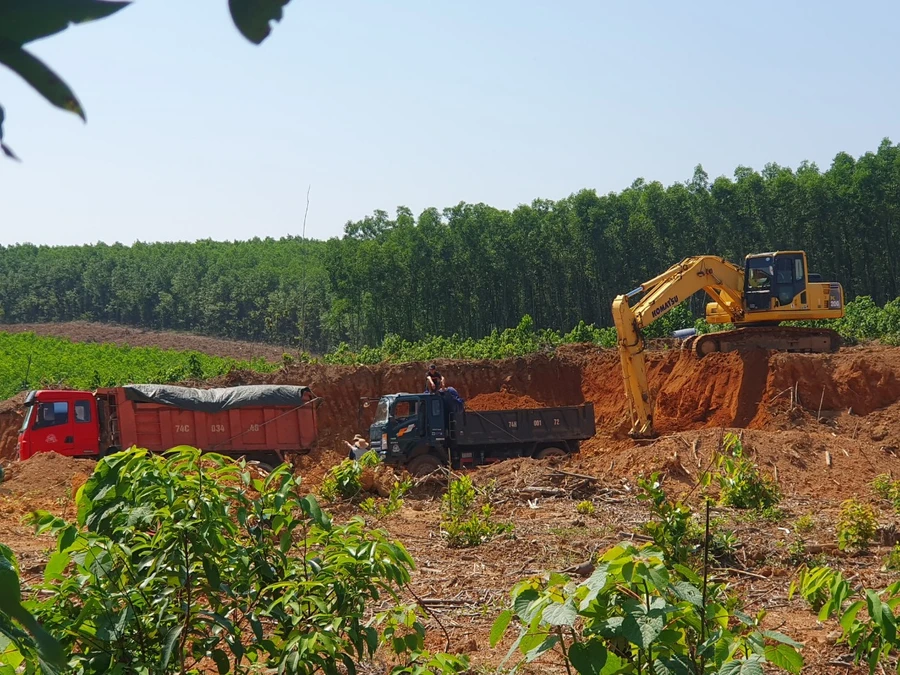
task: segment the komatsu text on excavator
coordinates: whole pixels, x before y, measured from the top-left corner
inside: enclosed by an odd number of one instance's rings
[[[836,331],[819,328],[781,327],[779,322],[839,318],[844,315],[843,289],[838,282],[822,282],[818,275],[808,273],[806,255],[800,250],[747,255],[742,268],[720,257],[700,256],[687,258],[629,293],[616,297],[612,306],[625,387],[632,422],[631,437],[642,438],[653,437],[653,402],[648,387],[642,330],[698,291],[704,291],[714,300],[706,305],[706,321],[711,324],[733,323],[734,329],[690,337],[683,345],[699,357],[715,352],[754,349],[807,352],[833,352],[839,349],[841,341]]]

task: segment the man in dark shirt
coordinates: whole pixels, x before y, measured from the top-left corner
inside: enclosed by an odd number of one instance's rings
[[[437,370],[435,364],[431,364],[426,373],[426,391],[430,393],[436,393],[444,388],[445,384],[443,376]]]

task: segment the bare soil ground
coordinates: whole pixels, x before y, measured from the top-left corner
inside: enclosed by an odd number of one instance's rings
[[[441,362],[440,369],[474,409],[529,407],[593,403],[599,434],[583,444],[580,454],[559,460],[515,460],[475,470],[472,478],[488,492],[497,519],[515,524],[513,533],[474,549],[450,550],[440,535],[440,488],[423,484],[409,496],[400,512],[378,523],[407,546],[417,563],[412,589],[431,609],[429,640],[433,648],[448,649],[441,625],[449,634],[449,650],[468,653],[476,665],[491,670],[504,658],[508,644],[490,650],[487,642],[490,627],[514,583],[525,576],[573,568],[625,538],[640,537],[640,525],[649,518],[645,506],[634,497],[637,476],[662,471],[668,491],[698,505],[697,479],[710,463],[725,428],[741,434],[748,453],[780,484],[784,517],[774,522],[729,509],[716,509],[720,527],[734,532],[739,544],[730,565],[716,572],[744,602],[745,612],[768,611],[764,626],[789,634],[805,644],[806,673],[866,672],[833,664],[847,649],[834,643],[839,627],[833,622],[820,623],[802,599],[787,600],[787,589],[799,563],[828,563],[868,586],[882,589],[897,577],[880,569],[896,538],[898,515],[872,493],[871,480],[882,473],[900,476],[900,347],[853,347],[832,355],[765,354],[714,354],[699,361],[676,350],[650,353],[650,380],[656,399],[655,421],[661,436],[652,443],[638,444],[626,437],[625,405],[616,353],[579,345],[547,355],[493,362]],[[307,488],[314,491],[326,470],[346,456],[338,441],[368,427],[374,409],[361,407],[359,397],[422,389],[423,364],[352,367],[296,365],[268,375],[235,372],[211,385],[265,382],[307,384],[327,402],[318,410],[322,441],[318,450],[296,460]],[[0,486],[0,538],[27,560],[26,569],[39,575],[49,542],[34,537],[20,519],[36,507],[71,517],[73,486],[86,477],[90,462],[36,457],[20,466],[13,461],[9,479]],[[842,500],[855,496],[876,506],[882,537],[867,555],[846,555],[834,547],[836,516]],[[14,402],[0,408],[0,439],[12,423]],[[596,506],[593,516],[577,514],[576,504],[589,499]],[[332,507],[338,518],[360,513],[354,505]],[[537,663],[542,671],[564,672],[552,658]],[[813,529],[799,532],[795,524],[802,515],[811,518]]]
[[[9,333],[32,332],[39,336],[62,338],[77,342],[94,343],[111,343],[136,347],[156,347],[162,349],[191,350],[216,356],[245,360],[261,358],[271,361],[281,361],[283,354],[296,352],[295,348],[278,346],[266,343],[231,340],[198,335],[186,332],[150,330],[115,324],[76,321],[62,323],[0,324],[0,331]]]

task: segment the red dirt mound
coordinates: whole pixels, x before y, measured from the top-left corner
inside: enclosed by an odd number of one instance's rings
[[[24,542],[25,551],[46,546],[30,534],[31,528],[24,524],[24,518],[36,510],[45,510],[71,520],[74,516],[74,496],[78,489],[92,473],[95,465],[95,461],[69,458],[51,452],[37,455],[24,462],[14,462],[7,468],[7,478],[0,486],[0,540]]]
[[[17,446],[18,432],[24,416],[21,407],[24,400],[24,394],[15,397],[6,402],[0,403],[0,461],[14,459],[17,455]]]
[[[868,347],[843,350],[837,354],[821,355],[778,354],[772,357],[767,386],[770,399],[797,385],[800,403],[807,409],[818,410],[820,403],[823,410],[851,410],[856,414],[865,415],[890,405],[900,400],[900,350],[888,347]]]
[[[768,359],[766,352],[714,354],[699,360],[684,351],[647,353],[648,382],[655,400],[654,425],[660,433],[716,426],[750,426],[757,416],[765,394]],[[627,404],[624,396],[621,367],[618,356],[612,352],[602,352],[587,360],[584,370],[583,387],[585,400],[593,402],[598,426],[621,437],[627,429]]]
[[[472,399],[466,401],[466,408],[477,411],[498,410],[531,409],[547,407],[528,396],[516,396],[507,392],[497,392],[478,395]]]

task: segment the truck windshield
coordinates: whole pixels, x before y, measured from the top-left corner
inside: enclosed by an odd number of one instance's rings
[[[388,400],[383,398],[378,403],[375,413],[374,424],[385,424],[388,422],[389,410]]]
[[[19,432],[24,432],[28,427],[32,418],[35,407],[34,405],[28,405],[26,411],[25,416],[21,427]]]

